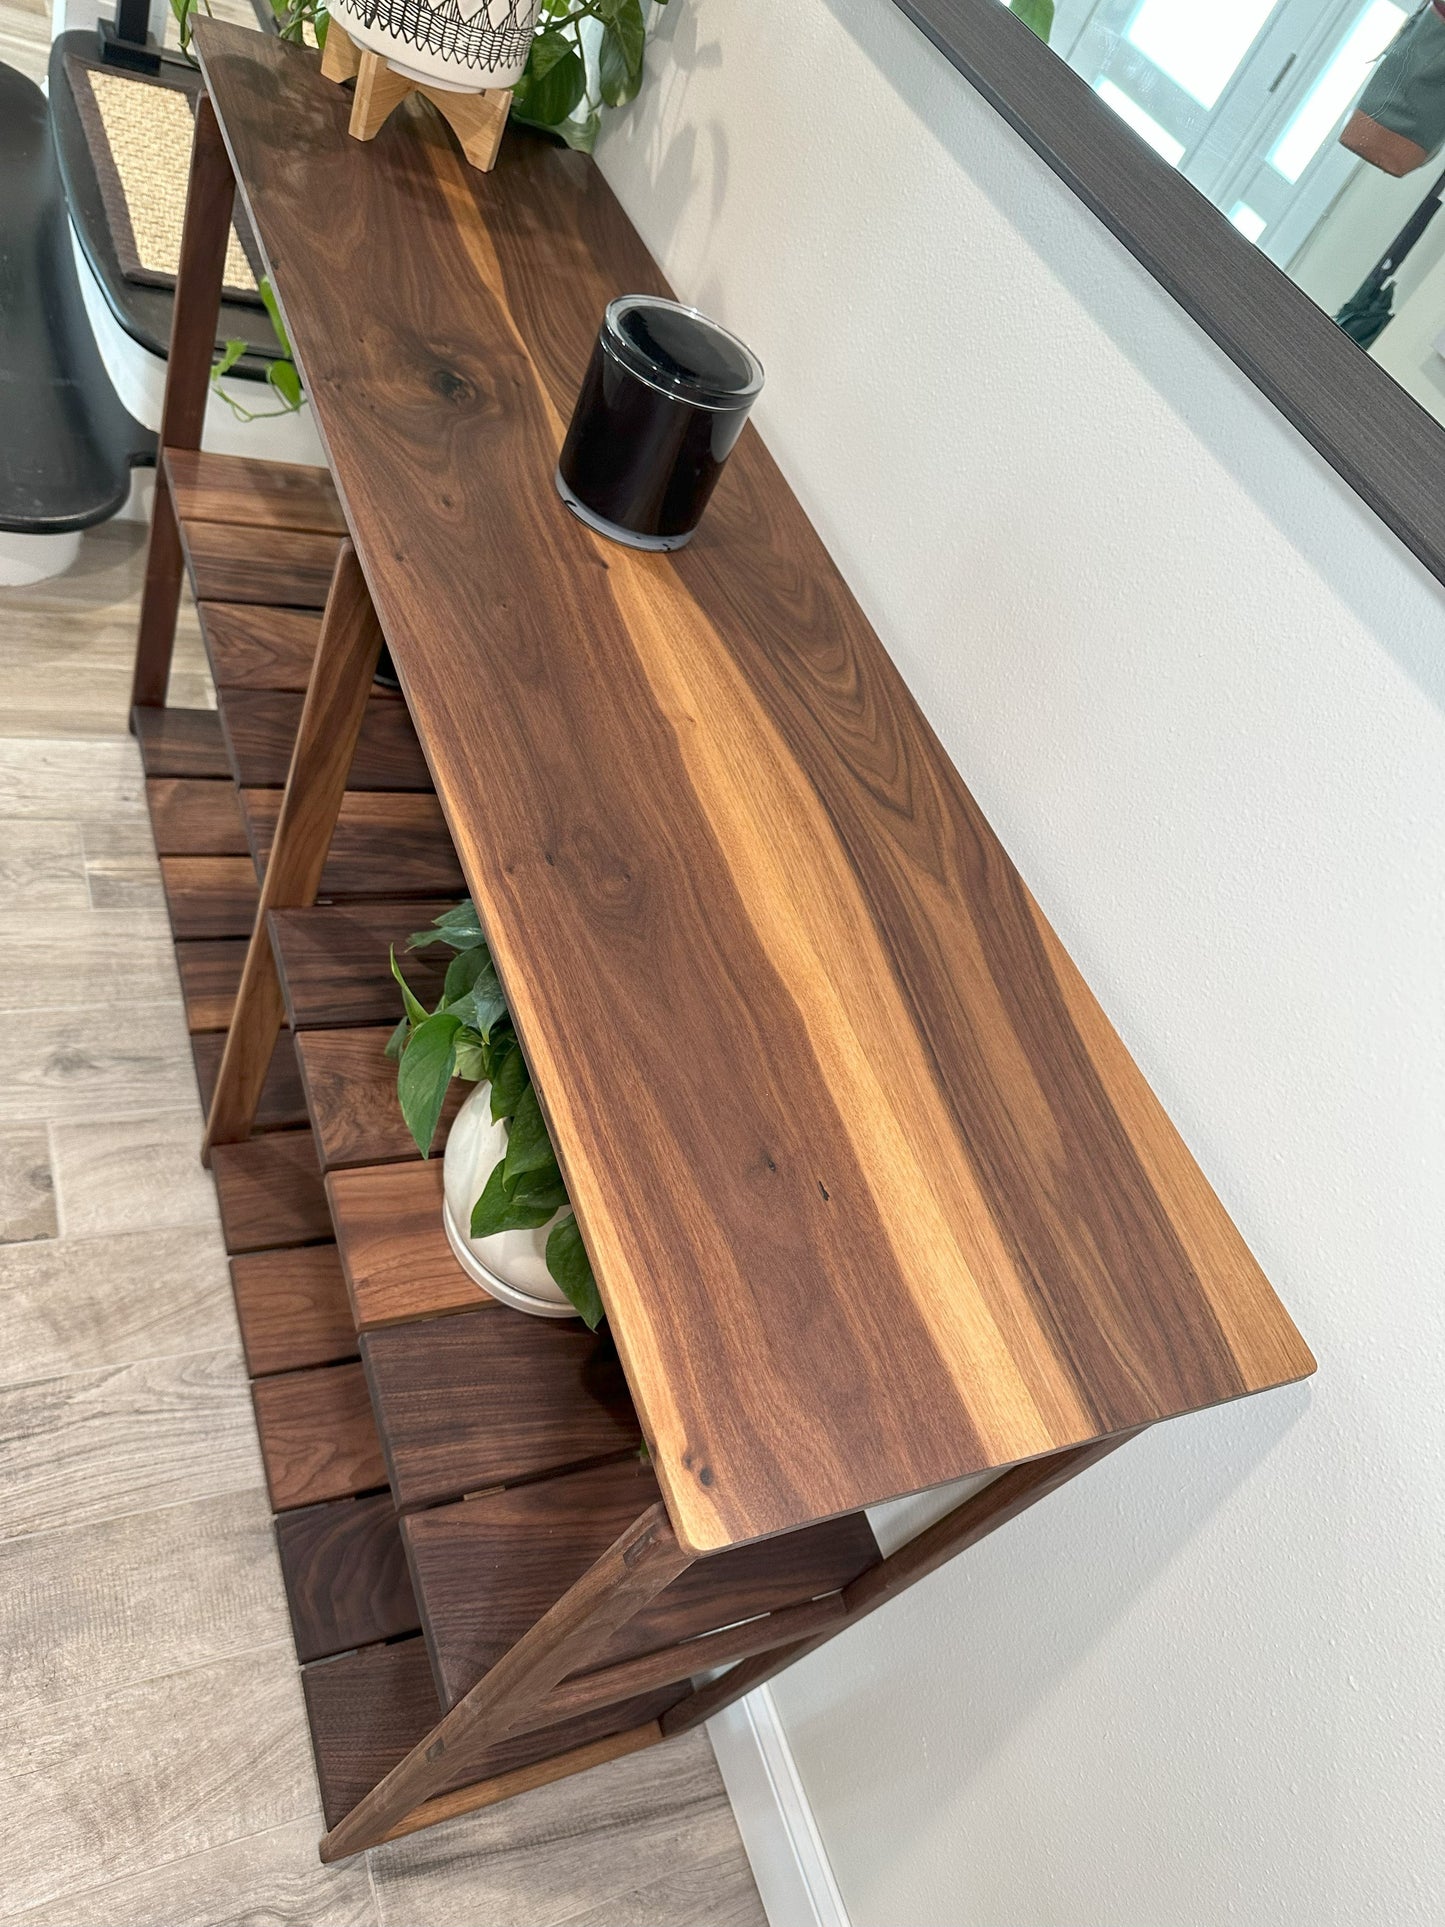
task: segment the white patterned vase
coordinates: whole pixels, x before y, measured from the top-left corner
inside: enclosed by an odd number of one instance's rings
[[[509,88],[520,79],[529,56],[538,9],[538,0],[405,0],[331,0],[329,10],[355,43],[382,56],[395,71],[414,81],[460,93]]]

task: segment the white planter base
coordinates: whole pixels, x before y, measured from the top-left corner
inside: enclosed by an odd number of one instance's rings
[[[444,1158],[443,1224],[449,1243],[464,1271],[482,1290],[512,1308],[534,1316],[563,1319],[577,1316],[546,1268],[545,1244],[558,1214],[538,1229],[505,1231],[482,1238],[470,1237],[471,1213],[493,1169],[507,1150],[506,1126],[490,1117],[490,1084],[479,1083],[461,1107],[449,1132]]]

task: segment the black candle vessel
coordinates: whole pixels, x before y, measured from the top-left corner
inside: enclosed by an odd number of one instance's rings
[[[564,501],[582,521],[619,542],[650,550],[674,550],[689,541],[764,379],[761,365],[741,341],[696,311],[659,297],[632,294],[613,301],[607,308],[559,460],[556,482]]]

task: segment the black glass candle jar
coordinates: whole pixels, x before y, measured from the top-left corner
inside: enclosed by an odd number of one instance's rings
[[[763,382],[762,366],[743,343],[700,313],[659,297],[632,294],[613,301],[607,309],[559,460],[556,482],[564,500],[579,518],[613,539],[642,549],[677,549],[689,540]]]

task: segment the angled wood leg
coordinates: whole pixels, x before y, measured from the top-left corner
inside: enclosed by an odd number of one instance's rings
[[[359,141],[368,141],[374,138],[394,110],[414,89],[415,83],[394,71],[381,56],[368,49],[361,49],[356,75],[356,86],[348,129],[351,136]]]
[[[423,89],[429,99],[451,126],[469,163],[481,171],[490,171],[496,160],[512,100],[511,89],[492,89],[480,94],[451,94],[439,89]]]
[[[330,22],[322,55],[321,70],[323,77],[338,83],[355,78],[360,68],[362,50],[339,25],[333,17]]]
[[[531,1710],[565,1678],[598,1654],[615,1632],[694,1562],[677,1540],[661,1503],[647,1509],[542,1618],[468,1691],[434,1728],[322,1841],[321,1858],[327,1862],[343,1858],[403,1830],[408,1815],[441,1796],[469,1757],[477,1757],[518,1728]]]
[[[160,448],[199,449],[215,347],[235,182],[210,98],[203,94],[197,108],[159,440]],[[131,707],[165,707],[183,572],[179,530],[163,461],[157,460],[153,514],[139,622]]]
[[[383,637],[351,542],[345,541],[337,558],[275,833],[260,891],[258,908],[208,1118],[203,1157],[215,1144],[240,1142],[249,1135],[285,1012],[267,924],[270,909],[309,907],[315,900],[365,712]]]
[[[663,1715],[661,1725],[665,1738],[683,1733],[706,1720],[832,1638],[835,1633],[873,1611],[1099,1461],[1139,1433],[1133,1430],[1013,1467],[842,1590],[843,1613],[839,1622],[822,1632],[740,1662],[716,1680],[696,1690]]]

